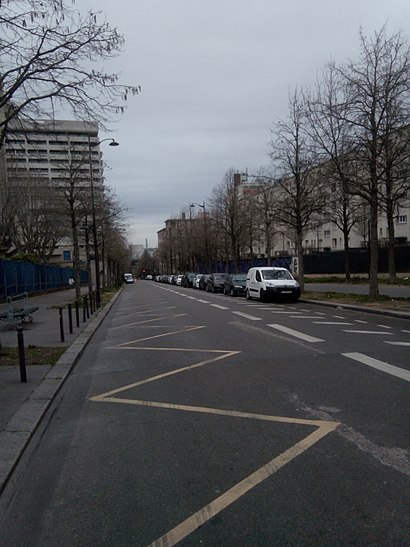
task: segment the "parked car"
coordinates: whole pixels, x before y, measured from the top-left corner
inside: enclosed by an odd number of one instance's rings
[[[125,283],[128,284],[134,283],[134,279],[132,273],[124,273],[123,278]]]
[[[178,275],[174,277],[176,277],[175,281],[175,285],[182,286],[183,282],[183,278],[185,277],[181,274]]]
[[[188,287],[193,287],[193,282],[197,274],[194,272],[186,272],[183,277],[183,280],[182,285],[185,287],[190,288]]]
[[[197,274],[194,279],[193,281],[192,288],[196,289],[200,289],[200,281],[203,275],[204,274]]]
[[[301,292],[299,284],[288,270],[284,268],[274,267],[255,267],[248,271],[246,283],[246,295],[247,299],[255,298],[264,301],[268,299],[287,299],[295,302],[299,299]]]
[[[208,278],[206,285],[206,291],[209,292],[223,292],[224,284],[224,282],[228,274],[224,273],[212,273]]]
[[[223,291],[225,295],[237,296],[239,295],[244,296],[246,292],[246,282],[247,274],[242,274],[238,273],[236,274],[232,274],[227,276],[225,280],[224,285]]]
[[[207,285],[207,281],[209,277],[209,274],[203,274],[200,279],[199,282],[199,289],[202,290],[206,290]]]

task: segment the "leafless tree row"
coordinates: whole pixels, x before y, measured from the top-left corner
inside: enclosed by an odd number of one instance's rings
[[[369,38],[360,31],[360,52],[358,60],[339,65],[333,62],[328,63],[313,90],[297,89],[290,96],[287,118],[274,122],[269,155],[271,162],[268,169],[253,176],[246,193],[235,182],[235,169],[229,169],[221,182],[214,188],[210,201],[208,222],[214,234],[221,257],[233,259],[238,263],[245,253],[252,254],[253,244],[258,238],[265,242],[267,257],[275,237],[284,232],[294,241],[299,264],[299,278],[303,289],[303,239],[307,232],[326,222],[332,222],[342,231],[345,251],[349,249],[349,235],[354,227],[367,233],[370,251],[370,297],[378,297],[378,222],[381,214],[387,218],[389,242],[389,272],[391,281],[396,278],[394,255],[395,235],[395,221],[400,211],[409,206],[410,179],[410,63],[408,43],[401,31],[389,35],[385,26]],[[345,272],[350,278],[350,268],[346,251]]]

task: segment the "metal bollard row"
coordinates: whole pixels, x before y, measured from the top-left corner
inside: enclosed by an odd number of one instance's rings
[[[82,322],[85,323],[96,311],[96,297],[95,293],[91,293],[88,295],[84,295],[81,302],[75,301],[74,306],[74,317],[73,314],[73,306],[70,302],[67,307],[68,319],[68,332],[73,335],[74,327],[74,319],[76,328],[80,328],[80,308],[82,305]],[[60,341],[65,342],[64,320],[63,315],[63,310],[62,306],[59,310],[60,334]]]

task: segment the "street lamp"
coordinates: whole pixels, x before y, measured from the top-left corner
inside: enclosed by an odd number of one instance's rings
[[[207,223],[207,217],[206,212],[205,201],[204,200],[202,205],[198,203],[194,202],[191,203],[190,208],[190,213],[192,207],[193,209],[196,205],[197,206],[203,209],[204,220],[205,242],[205,267],[208,272],[209,266],[209,255],[208,244]]]
[[[119,146],[119,143],[112,138],[107,138],[97,142],[91,142],[90,135],[88,135],[89,159],[90,179],[92,214],[92,226],[94,245],[94,252],[96,287],[96,307],[99,308],[101,303],[101,289],[100,276],[99,255],[97,233],[94,186],[92,159],[92,155],[91,148],[99,146],[102,142],[111,141],[109,146]]]

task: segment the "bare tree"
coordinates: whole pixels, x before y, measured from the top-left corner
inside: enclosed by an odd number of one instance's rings
[[[83,169],[88,167],[88,157],[83,151],[79,151],[74,147],[67,149],[67,156],[60,161],[56,160],[56,165],[62,165],[64,171],[55,186],[54,194],[54,199],[60,201],[60,206],[65,217],[70,230],[73,247],[73,265],[75,273],[75,282],[76,298],[79,302],[81,298],[80,275],[80,237],[87,214],[90,214],[90,192],[87,177],[87,173]],[[92,280],[89,271],[89,282]]]
[[[8,248],[12,243],[12,238],[14,223],[15,202],[11,190],[9,186],[5,184],[1,184],[0,180],[0,248]]]
[[[351,192],[357,179],[356,165],[350,160],[355,151],[352,141],[347,120],[348,103],[344,81],[331,62],[322,73],[322,80],[318,82],[315,95],[305,97],[309,122],[308,129],[313,140],[320,166],[318,167],[328,182],[328,199],[324,213],[328,221],[334,222],[343,233],[345,270],[346,279],[350,279],[349,240],[349,234],[356,223],[361,220],[362,200],[353,197]]]
[[[211,200],[212,212],[219,234],[224,237],[227,247],[224,259],[228,260],[230,256],[235,262],[236,269],[240,272],[240,267],[241,249],[244,242],[244,236],[246,225],[246,219],[244,201],[240,199],[238,189],[238,180],[235,176],[236,172],[234,168],[230,168],[225,174],[221,183],[213,189],[213,195]]]
[[[402,173],[400,166],[408,165],[408,150],[406,134],[402,129],[409,116],[410,83],[409,72],[409,51],[400,31],[388,37],[385,26],[370,39],[360,32],[361,46],[359,62],[350,62],[345,66],[334,68],[345,85],[346,108],[343,119],[348,125],[349,137],[352,147],[349,156],[350,164],[354,166],[356,176],[350,181],[349,192],[360,196],[369,205],[370,251],[369,284],[369,295],[376,298],[379,294],[378,279],[378,216],[383,206],[387,215],[392,244],[394,240],[394,204],[403,196]],[[391,276],[395,278],[395,268],[391,265]],[[394,246],[390,257],[394,258]],[[402,164],[404,152],[406,161]]]
[[[317,157],[314,152],[308,127],[309,121],[306,112],[305,98],[300,91],[296,90],[289,100],[289,113],[287,121],[280,121],[276,123],[275,129],[272,134],[271,150],[270,154],[276,173],[275,191],[276,201],[274,210],[275,222],[280,225],[287,227],[288,231],[295,234],[296,249],[299,265],[299,281],[302,292],[304,288],[303,245],[303,234],[322,213],[325,199],[322,189],[322,183],[319,173],[314,168],[317,164]]]
[[[100,222],[101,244],[101,256],[103,268],[102,273],[102,286],[110,285],[118,280],[116,276],[117,266],[119,263],[123,264],[125,257],[129,255],[128,248],[126,241],[126,226],[125,222],[126,208],[121,203],[115,192],[110,188],[106,186],[104,188],[102,213]],[[106,265],[108,270],[106,272]]]
[[[27,175],[19,178],[13,186],[4,186],[8,194],[8,200],[13,204],[9,211],[9,224],[14,243],[19,252],[38,262],[48,263],[63,232],[61,224],[60,210],[50,196],[52,192],[47,180],[31,177],[28,172]]]
[[[3,143],[8,123],[14,118],[53,118],[57,108],[63,105],[70,107],[76,118],[98,121],[103,127],[109,117],[122,112],[128,96],[140,92],[139,86],[120,85],[118,75],[106,73],[102,66],[103,61],[115,58],[120,52],[124,41],[122,36],[105,21],[102,13],[90,11],[84,14],[78,10],[67,0],[46,0],[39,2],[32,0],[4,0],[0,8],[0,149]]]

